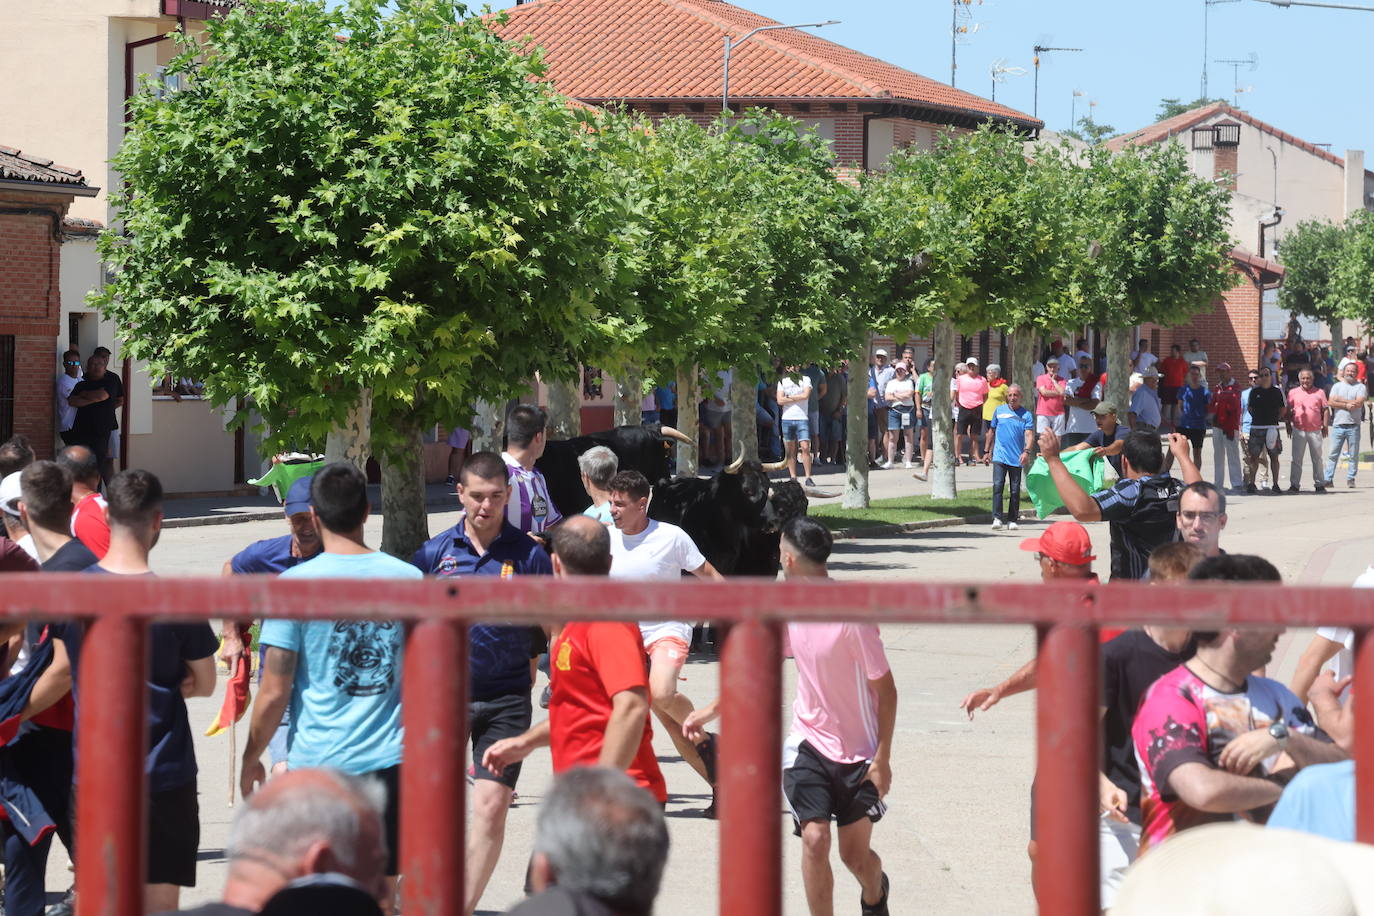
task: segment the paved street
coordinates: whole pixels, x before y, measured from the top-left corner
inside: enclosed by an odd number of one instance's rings
[[[888,626],[883,632],[900,693],[894,781],[888,816],[875,831],[875,844],[891,877],[894,912],[1021,914],[1034,912],[1024,851],[1028,834],[1028,794],[1033,765],[1033,698],[1017,696],[969,723],[956,707],[968,690],[1003,678],[1032,654],[1031,631],[1017,627]],[[1255,496],[1233,499],[1223,545],[1228,551],[1262,553],[1279,567],[1288,582],[1348,584],[1374,559],[1374,535],[1367,534],[1372,494],[1363,487],[1322,496]],[[1030,521],[1019,534],[993,533],[983,526],[965,526],[838,543],[832,568],[837,579],[1027,581],[1036,572],[1030,556],[1018,549],[1019,539],[1043,526]],[[672,796],[668,808],[673,845],[659,912],[667,916],[713,911],[717,892],[717,825],[695,815],[708,801],[706,788],[675,755],[665,736],[655,736]],[[197,739],[203,828],[200,885],[182,898],[185,904],[214,899],[225,876],[222,849],[232,812],[226,799],[230,766],[227,737]],[[285,532],[277,521],[166,530],[153,560],[162,575],[216,575],[225,558],[251,540]],[[501,912],[519,897],[538,804],[551,779],[547,756],[538,753],[527,763],[510,821],[506,851],[482,904],[485,911]],[[804,913],[796,843],[780,815],[779,830],[785,832],[786,913]],[[718,665],[699,660],[687,666],[682,691],[700,703],[716,696]],[[1272,669],[1286,681],[1311,631],[1293,631],[1281,643]],[[903,471],[875,472],[874,496],[927,490]],[[839,910],[850,911],[858,888],[836,861]],[[221,698],[192,702],[192,721],[198,735],[209,722]],[[1103,572],[1108,554],[1106,525],[1090,526]],[[987,486],[985,469],[960,469],[961,486]],[[65,858],[55,853],[50,879],[53,888],[66,885]],[[431,532],[452,523],[452,512],[435,512],[430,519]],[[840,474],[817,474],[818,484],[838,486]],[[368,530],[374,544],[380,535],[380,520],[372,519]],[[790,702],[793,678],[788,667],[785,697]]]

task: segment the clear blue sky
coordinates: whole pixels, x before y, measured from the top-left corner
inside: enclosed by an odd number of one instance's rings
[[[1153,123],[1160,99],[1174,96],[1188,102],[1199,96],[1203,56],[1204,0],[1100,0],[1096,3],[1061,0],[973,0],[969,19],[980,28],[959,44],[957,86],[987,98],[991,94],[990,67],[999,59],[1028,71],[1022,76],[1010,76],[997,89],[997,100],[1030,114],[1033,100],[1032,46],[1083,47],[1082,53],[1051,52],[1042,56],[1040,76],[1040,116],[1053,130],[1069,127],[1073,90],[1081,90],[1077,112],[1081,117],[1089,100],[1096,100],[1094,119],[1123,131]],[[1285,9],[1252,0],[1211,5],[1208,59],[1242,59],[1257,53],[1259,66],[1252,72],[1241,69],[1239,83],[1254,90],[1240,95],[1239,107],[1287,132],[1314,143],[1328,143],[1338,156],[1348,148],[1365,150],[1374,159],[1374,123],[1369,104],[1370,66],[1368,46],[1374,37],[1374,13],[1293,7]],[[950,0],[735,0],[739,5],[786,23],[839,19],[842,23],[819,30],[819,35],[946,83],[950,77]],[[1209,95],[1232,101],[1232,67],[1210,63]],[[1374,0],[1351,0],[1373,6]]]

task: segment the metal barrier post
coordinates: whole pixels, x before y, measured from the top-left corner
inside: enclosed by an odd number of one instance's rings
[[[147,667],[148,663],[147,623],[141,620],[118,616],[98,617],[87,626],[78,667],[80,685],[77,743],[78,763],[77,773],[76,874],[77,910],[80,916],[141,916],[144,909],[146,842]]]
[[[781,916],[781,718],[781,646],[777,626],[756,620],[747,620],[730,627],[723,646],[721,675],[722,719],[719,782],[720,810],[720,913],[756,916]]]
[[[1039,628],[1037,711],[1036,835],[1038,840],[1037,887],[1040,911],[1058,916],[1096,916],[1099,912],[1098,776],[1100,763],[1100,680],[1097,630],[1091,626],[1057,624]]]
[[[1363,702],[1366,713],[1355,718],[1355,746],[1354,750],[1356,781],[1356,822],[1357,840],[1362,843],[1374,843],[1374,715],[1368,714],[1368,707],[1374,707],[1374,627],[1356,631],[1358,636],[1355,675],[1352,690],[1362,691],[1362,696],[1351,700]]]
[[[465,789],[464,764],[468,725],[468,629],[464,622],[430,618],[416,624],[407,642],[403,685],[404,759],[400,776],[401,881],[402,912],[422,916],[446,916],[464,911]]]

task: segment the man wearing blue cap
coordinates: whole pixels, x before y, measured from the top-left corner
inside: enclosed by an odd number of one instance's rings
[[[224,563],[222,576],[238,574],[263,574],[276,575],[321,553],[322,542],[311,513],[310,489],[314,474],[297,480],[289,488],[284,504],[284,512],[290,530],[289,534],[254,542]],[[233,671],[234,660],[245,652],[246,636],[253,621],[225,619],[222,624],[221,645],[218,657]],[[286,758],[286,736],[289,730],[289,710],[270,748],[274,771]]]

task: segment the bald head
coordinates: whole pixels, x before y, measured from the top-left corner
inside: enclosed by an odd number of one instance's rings
[[[257,911],[270,896],[291,880],[311,874],[338,872],[353,878],[380,899],[385,892],[386,843],[384,830],[385,790],[379,782],[324,768],[305,768],[274,777],[248,799],[233,821],[227,846],[231,874],[225,890],[225,902]]]
[[[69,472],[74,482],[92,490],[98,489],[101,481],[99,463],[93,451],[87,447],[79,445],[73,445],[65,448],[58,454],[57,463]]]
[[[584,575],[604,576],[609,573],[611,566],[610,538],[606,526],[592,518],[585,516],[574,516],[565,520],[553,530],[554,573],[561,576]]]

